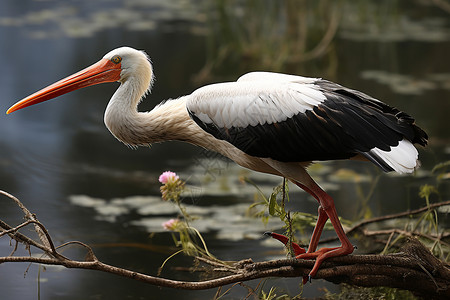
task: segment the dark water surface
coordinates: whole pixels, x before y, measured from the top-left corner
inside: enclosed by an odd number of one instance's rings
[[[429,148],[419,150],[423,166],[416,176],[382,175],[369,204],[373,216],[424,206],[423,200],[416,196],[420,186],[426,183],[435,184],[429,171],[438,163],[450,159],[450,121],[450,17],[444,9],[422,1],[360,1],[356,7],[351,0],[322,6],[306,1],[300,7],[287,9],[288,1],[275,6],[272,2],[232,1],[225,6],[221,1],[23,1],[7,0],[0,2],[0,112],[4,112],[15,102],[39,89],[95,62],[110,50],[123,45],[146,50],[152,58],[157,79],[152,93],[139,109],[149,110],[161,100],[188,94],[198,87],[212,81],[234,80],[249,70],[274,70],[330,79],[362,91],[410,113],[430,135]],[[256,261],[271,258],[268,251],[282,248],[261,238],[262,231],[279,229],[280,223],[270,222],[266,228],[261,221],[245,218],[245,209],[253,202],[254,187],[239,184],[239,175],[248,175],[268,194],[281,179],[247,172],[220,158],[190,145],[174,142],[133,150],[116,141],[103,125],[103,110],[118,84],[108,84],[81,90],[42,104],[0,118],[0,188],[18,197],[47,227],[57,244],[76,239],[92,245],[99,259],[107,263],[154,275],[163,261],[175,250],[170,234],[162,231],[160,223],[176,215],[174,208],[161,203],[157,178],[163,170],[175,171],[192,186],[186,200],[202,217],[195,226],[203,233],[211,251],[222,260],[236,260],[251,257]],[[38,275],[41,299],[154,299],[165,297],[180,299],[210,299],[216,290],[190,292],[155,287],[99,272],[47,267],[38,274],[39,266],[24,264],[2,264],[0,268],[0,299],[34,299],[38,297]],[[312,170],[315,177],[335,198],[338,212],[344,218],[354,221],[360,208],[358,190],[367,195],[372,180],[381,173],[371,164],[345,161],[324,164]],[[317,212],[317,205],[309,196],[293,187],[291,194],[291,209],[313,213]],[[3,196],[0,202],[0,219],[17,225],[22,219],[21,211]],[[178,255],[163,272],[164,277],[189,280],[195,279],[192,274],[171,271],[171,266],[190,266],[192,260]],[[291,295],[299,294],[298,279],[282,279],[266,282],[268,287],[274,284]],[[320,295],[321,286],[335,291],[340,288],[317,279],[303,290],[305,298]],[[306,58],[328,33],[332,36],[320,54],[304,61],[297,57],[303,48]],[[449,184],[443,180],[440,187],[441,198],[447,201],[450,194]],[[0,256],[11,252],[8,239],[3,237],[0,241]],[[229,298],[242,298],[248,293],[244,288],[234,287]],[[358,175],[347,179],[341,173],[352,169]],[[82,256],[83,252],[71,248],[67,254]],[[299,27],[289,28],[300,18]],[[149,232],[159,232],[150,239]],[[295,32],[303,32],[299,39]]]

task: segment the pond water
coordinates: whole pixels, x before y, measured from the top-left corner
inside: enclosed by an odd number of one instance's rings
[[[448,10],[426,1],[359,1],[357,6],[351,1],[294,2],[248,1],[172,1],[113,0],[93,1],[24,1],[6,0],[0,2],[1,111],[5,111],[15,102],[39,89],[95,62],[111,49],[125,45],[144,50],[152,57],[156,79],[153,92],[140,106],[140,111],[148,110],[164,99],[179,97],[209,82],[233,80],[250,70],[273,70],[314,77],[323,77],[362,91],[410,113],[430,136],[429,147],[419,149],[423,168],[414,176],[383,174],[371,164],[345,161],[324,163],[312,169],[312,174],[335,199],[339,215],[354,222],[361,210],[361,194],[367,195],[374,179],[381,176],[368,207],[372,215],[380,215],[423,206],[425,202],[417,196],[420,185],[437,183],[430,172],[437,163],[448,160],[450,155],[450,59],[450,20]],[[161,223],[177,214],[173,207],[160,200],[158,177],[165,169],[177,172],[191,186],[184,200],[189,210],[203,217],[194,224],[203,234],[211,252],[222,260],[238,260],[250,257],[257,260],[283,257],[281,245],[262,238],[263,231],[280,229],[281,223],[272,221],[265,226],[260,220],[244,216],[253,199],[256,189],[239,181],[239,176],[248,176],[268,195],[282,179],[247,171],[213,154],[187,144],[175,142],[154,145],[149,148],[130,149],[115,140],[103,125],[103,110],[118,84],[108,84],[81,90],[42,104],[0,118],[0,188],[18,197],[47,227],[57,244],[76,239],[92,245],[99,259],[107,263],[154,275],[164,260],[175,251],[170,233],[162,231]],[[39,278],[41,299],[110,299],[175,297],[179,299],[210,299],[217,290],[190,292],[159,288],[97,272],[48,267],[39,273],[39,266],[23,264],[0,264],[0,288],[2,299],[37,299]],[[317,211],[317,203],[304,192],[292,187],[290,209],[312,213]],[[193,280],[193,274],[173,271],[170,267],[191,265],[192,259],[179,255],[169,263],[161,276],[177,279]],[[21,211],[3,196],[0,202],[0,219],[17,225],[22,219]],[[299,279],[275,279],[266,283],[292,295],[299,293]],[[322,286],[336,292],[340,287],[316,279],[302,291],[305,297],[320,296]],[[229,298],[241,298],[248,294],[243,287],[234,287],[229,294]],[[450,193],[448,181],[440,184],[440,199],[447,200]],[[0,242],[0,255],[6,255],[12,250],[4,237]],[[71,248],[72,255],[82,255],[81,251]],[[444,214],[442,224],[449,224]]]

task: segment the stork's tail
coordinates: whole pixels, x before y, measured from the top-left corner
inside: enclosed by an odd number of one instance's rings
[[[411,173],[421,165],[418,159],[418,151],[410,141],[406,139],[404,139],[396,146],[391,147],[389,151],[385,151],[377,148],[374,148],[369,151],[362,154],[367,158],[377,165],[386,172],[393,171],[400,173]]]

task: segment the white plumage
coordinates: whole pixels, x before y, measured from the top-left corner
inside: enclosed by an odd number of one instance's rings
[[[384,151],[377,148],[369,150],[383,160],[395,171],[402,174],[407,173],[412,173],[418,165],[418,151],[411,142],[406,139],[402,139],[397,146],[392,146],[389,151]]]
[[[258,72],[259,75],[266,74],[270,76],[257,76],[265,79],[261,80],[243,81],[213,84],[195,90],[190,96],[186,104],[188,110],[195,113],[203,122],[210,123],[214,122],[217,126],[224,127],[244,127],[275,123],[284,121],[296,114],[311,110],[326,99],[324,95],[308,80],[299,81],[305,77],[295,76],[287,76],[283,74],[269,73]],[[297,81],[284,81],[281,79],[294,79]],[[273,81],[267,78],[273,78]]]

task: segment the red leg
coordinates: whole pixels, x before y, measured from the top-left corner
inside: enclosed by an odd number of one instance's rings
[[[324,209],[319,204],[318,213],[318,218],[311,237],[310,242],[307,253],[310,253],[315,251],[319,242],[322,231],[325,224],[328,219],[328,216]],[[293,182],[297,185],[317,199],[320,204],[320,200],[313,192],[313,191],[304,185],[297,182]]]
[[[323,230],[325,224],[328,219],[328,216],[322,206],[319,206],[318,211],[318,218],[314,229],[311,238],[307,253],[310,253],[315,251],[318,245],[321,234]]]
[[[354,249],[346,235],[339,220],[335,207],[333,199],[312,180],[311,180],[308,186],[294,182],[317,199],[320,205],[319,210],[319,214],[317,223],[312,235],[310,244],[307,253],[301,254],[295,257],[301,259],[308,259],[317,258],[313,268],[309,274],[310,278],[314,277],[323,261],[328,258],[346,255],[352,253]],[[316,251],[320,236],[324,226],[328,218],[329,218],[342,245],[340,247],[328,248],[322,248]],[[306,282],[304,277],[304,283]]]

